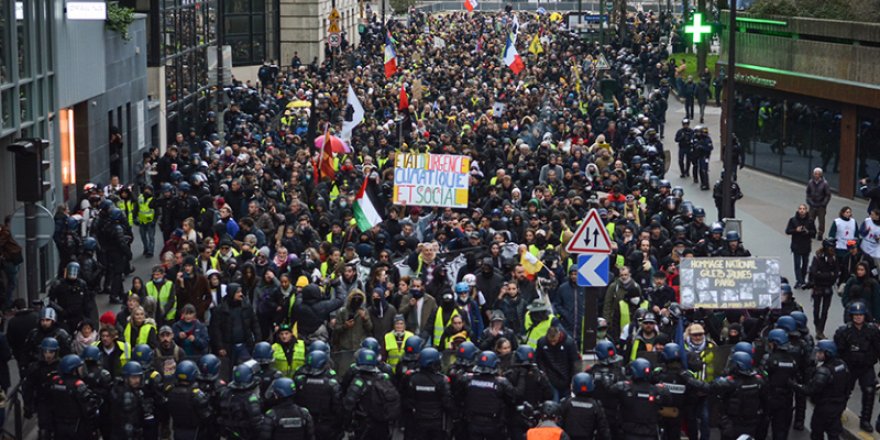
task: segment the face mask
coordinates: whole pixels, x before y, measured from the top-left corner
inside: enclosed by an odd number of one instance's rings
[[[468,300],[468,297],[466,296],[462,297],[460,297],[457,299],[457,303],[461,305],[463,305],[467,304]]]
[[[410,292],[413,298],[418,299],[422,298],[424,295],[424,294],[421,290],[415,289],[410,289]]]
[[[164,282],[164,277],[160,277],[162,278],[156,278],[154,279],[154,283],[158,283],[160,284]]]
[[[641,298],[639,297],[632,297],[634,298],[630,298],[630,302],[634,305],[636,305],[640,304],[641,300]]]
[[[341,202],[339,204],[341,208],[346,208],[347,206],[347,202],[343,201],[339,201]]]

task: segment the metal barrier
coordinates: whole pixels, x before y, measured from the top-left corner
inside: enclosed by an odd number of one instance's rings
[[[22,440],[24,437],[24,422],[34,426],[30,426],[27,431],[30,432],[35,430],[35,420],[24,421],[22,409],[23,405],[23,399],[21,395],[21,381],[20,381],[8,391],[5,403],[5,408],[0,408],[5,414],[5,420],[3,424],[3,439],[9,439]]]

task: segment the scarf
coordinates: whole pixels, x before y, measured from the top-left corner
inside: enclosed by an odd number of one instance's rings
[[[704,336],[704,339],[702,343],[698,345],[694,344],[691,339],[689,335],[686,340],[687,347],[691,349],[690,351],[694,351],[699,353],[705,350],[705,349],[707,345],[707,340]]]
[[[287,263],[287,259],[285,258],[281,258],[276,254],[274,258],[273,259],[274,264],[278,267],[281,268]]]

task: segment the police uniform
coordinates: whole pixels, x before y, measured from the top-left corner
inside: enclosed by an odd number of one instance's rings
[[[516,391],[506,378],[489,373],[479,373],[467,376],[463,382],[464,417],[468,425],[469,439],[476,440],[506,439],[507,435],[507,419],[512,410],[515,403]]]
[[[646,381],[631,381],[627,380],[619,382],[613,386],[612,391],[619,396],[619,413],[624,416],[620,420],[621,431],[626,439],[657,439],[657,427],[659,423],[659,410],[665,400],[662,385],[654,385]]]
[[[814,404],[813,414],[810,425],[811,439],[823,439],[826,433],[830,440],[837,439],[843,431],[841,420],[841,416],[846,407],[851,388],[851,380],[849,370],[845,361],[839,358],[835,358],[826,361],[817,367],[812,376],[805,384],[796,386],[797,391],[811,397]]]
[[[769,354],[765,354],[759,366],[759,370],[766,376],[765,406],[764,413],[758,432],[759,438],[763,438],[769,428],[771,430],[773,440],[782,440],[787,439],[792,422],[793,398],[793,390],[789,382],[794,381],[800,383],[801,379],[802,364],[790,351],[780,346]]]
[[[139,440],[144,439],[144,424],[146,413],[144,392],[140,389],[132,388],[126,383],[119,383],[111,389],[108,394],[112,425],[112,435],[111,439],[124,440]]]
[[[562,400],[560,405],[561,413],[561,428],[569,435],[572,440],[611,440],[611,433],[604,408],[599,400],[584,396],[575,396]]]
[[[406,386],[402,391],[402,407],[405,413],[403,419],[406,424],[405,438],[415,440],[421,439],[432,440],[442,440],[446,438],[445,415],[453,411],[453,403],[450,385],[450,379],[443,374],[427,370],[410,370],[407,374]]]
[[[262,440],[315,440],[315,423],[308,410],[299,406],[291,399],[288,398],[275,405],[265,413],[260,424],[259,431],[259,438]],[[323,440],[326,437],[317,437]]]
[[[175,440],[191,440],[215,438],[208,435],[203,428],[210,423],[213,412],[208,395],[195,384],[179,383],[169,388],[166,407],[167,411],[171,416]]]
[[[619,438],[620,424],[620,414],[617,410],[620,402],[620,398],[613,390],[614,386],[625,378],[623,370],[617,362],[611,362],[602,362],[592,365],[587,371],[593,376],[596,386],[596,390],[592,393],[593,397],[601,403],[606,410],[606,417],[614,438]]]
[[[98,415],[100,399],[90,390],[83,380],[76,378],[56,376],[52,378],[47,395],[48,401],[50,422],[52,431],[56,440],[68,439],[73,440],[95,438],[94,420]]]
[[[308,367],[302,367],[294,378],[297,390],[294,399],[297,404],[308,409],[315,424],[315,433],[318,439],[336,440],[340,438],[342,433],[338,411],[341,407],[342,391],[336,377],[336,372],[328,368],[316,371]]]
[[[262,420],[262,410],[258,384],[255,380],[251,385],[241,387],[234,383],[222,389],[219,396],[219,402],[220,406],[219,417],[217,421],[227,438],[242,438],[246,439],[255,437],[256,429]]]
[[[862,392],[861,412],[860,417],[863,424],[870,426],[873,411],[875,392],[876,378],[874,370],[874,366],[877,362],[880,351],[880,328],[866,320],[860,328],[851,322],[838,329],[834,336],[834,340],[839,351],[839,357],[845,362],[850,371],[848,389],[850,393],[858,381]]]
[[[722,439],[727,440],[737,439],[742,435],[755,436],[762,413],[762,394],[765,384],[764,378],[759,374],[752,372],[745,372],[716,379],[712,384],[712,390],[721,399],[720,422]]]

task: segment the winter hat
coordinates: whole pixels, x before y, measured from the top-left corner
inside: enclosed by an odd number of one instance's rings
[[[111,311],[107,311],[100,317],[99,321],[102,326],[106,325],[107,326],[115,326],[116,322],[116,318],[115,314]]]
[[[303,287],[307,286],[309,283],[307,276],[302,275],[297,279],[296,283],[296,287]]]

